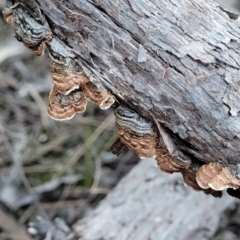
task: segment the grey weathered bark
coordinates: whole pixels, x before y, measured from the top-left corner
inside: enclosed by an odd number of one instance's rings
[[[159,171],[154,165],[153,160],[142,160],[118,185],[89,216],[76,223],[74,229],[80,240],[108,240],[112,239],[117,240],[142,240],[146,239],[159,240],[167,240],[171,239],[186,240],[198,239],[201,240],[209,240],[214,234],[218,226],[220,219],[220,213],[234,201],[232,197],[226,196],[217,201],[212,197],[195,191],[183,185],[180,175],[176,174],[169,175]]]
[[[203,0],[159,1],[124,0],[120,1],[106,0],[98,1],[85,0],[87,1],[73,0],[60,2],[56,0],[36,0],[47,17],[54,35],[60,39],[75,52],[86,73],[92,81],[101,83],[113,93],[121,101],[126,103],[141,114],[151,119],[153,115],[165,127],[170,131],[179,148],[183,147],[199,160],[206,162],[217,161],[232,168],[237,175],[240,152],[239,147],[240,130],[239,99],[239,44],[240,30],[237,20],[231,19],[236,17],[223,11],[215,2]]]

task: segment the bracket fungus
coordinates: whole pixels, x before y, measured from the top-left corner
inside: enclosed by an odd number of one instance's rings
[[[158,147],[157,150],[157,154],[156,161],[159,168],[163,171],[169,173],[180,172],[182,166],[175,161],[174,161],[172,157],[169,153],[167,149],[163,147]]]
[[[156,132],[156,130],[152,122],[140,116],[139,114],[125,106],[120,106],[115,109],[117,131],[120,141],[128,147],[136,152],[140,157],[145,158],[156,158],[157,162],[161,170],[168,172],[179,172],[180,169],[189,167],[191,165],[191,161],[189,158],[179,151],[174,151],[172,155],[170,155],[165,147],[160,146],[161,141],[159,136]]]
[[[200,186],[198,184],[196,180],[196,174],[194,172],[187,170],[189,171],[183,170],[181,171],[184,183],[188,186],[190,186],[195,190],[202,190]]]
[[[82,85],[83,91],[87,99],[88,100],[93,102],[99,105],[100,108],[104,110],[108,109],[115,101],[113,97],[114,96],[109,95],[108,91],[106,89],[100,90],[92,83],[90,81],[85,84]]]
[[[13,30],[15,32],[15,36],[17,40],[23,42],[24,45],[32,50],[35,54],[39,56],[44,54],[45,45],[45,41],[51,40],[52,34],[47,22],[43,15],[41,19],[37,20],[33,12],[24,5],[22,3],[16,2],[14,5],[4,8],[3,13],[4,19]]]
[[[143,158],[147,158],[156,157],[156,145],[158,140],[158,136],[154,130],[153,124],[149,121],[141,117],[140,115],[126,107],[121,106],[117,108],[116,107],[115,112],[116,117],[117,133],[119,138],[121,142],[129,148],[133,150],[137,153],[139,157]]]
[[[183,153],[179,151],[175,151],[172,155],[170,155],[167,149],[163,147],[158,147],[157,150],[157,154],[156,161],[159,168],[163,171],[169,173],[179,172],[181,173],[183,178],[183,182],[188,186],[192,187],[195,190],[203,190],[198,184],[196,180],[196,172],[194,164],[187,156],[183,155]]]
[[[232,173],[230,169],[226,167],[224,167],[220,164],[215,162],[210,162],[212,163],[205,164],[201,166],[197,172],[196,177],[198,183],[200,187],[204,189],[211,188],[218,191],[223,190],[229,188],[237,189],[240,185],[240,180],[235,177]]]
[[[196,173],[200,166],[199,164],[193,162],[189,156],[179,150],[175,150],[170,154],[165,145],[164,147],[162,141],[160,138],[159,134],[156,133],[155,128],[152,122],[142,117],[137,113],[124,106],[120,106],[115,109],[117,131],[119,139],[114,144],[111,149],[114,153],[119,154],[123,148],[120,143],[133,150],[137,153],[139,157],[144,158],[152,157],[155,158],[158,166],[162,171],[170,173],[179,172],[182,174],[184,183],[189,186],[196,190],[202,190],[207,194],[211,194],[216,197],[220,197],[222,193],[211,189],[202,189],[199,185],[196,179]]]
[[[196,172],[192,169],[184,169],[180,172],[182,173],[183,180],[186,185],[191,187],[195,190],[198,191],[202,191],[206,194],[211,194],[213,196],[218,198],[222,196],[222,191],[214,190],[210,188],[206,189],[202,189],[199,185],[196,179]]]
[[[108,109],[115,101],[114,97],[105,89],[98,89],[89,79],[84,73],[77,61],[76,56],[70,48],[69,48],[59,40],[53,36],[48,24],[44,16],[35,1],[31,1],[24,3],[17,1],[7,0],[3,13],[5,20],[15,33],[15,37],[34,52],[38,56],[43,55],[46,45],[48,49],[50,61],[50,69],[53,81],[53,86],[49,98],[49,103],[48,112],[49,116],[56,120],[65,120],[70,119],[77,113],[85,112],[87,101],[91,101],[99,105],[101,109]],[[31,4],[34,10],[28,9]]]
[[[106,89],[100,90],[94,85],[84,73],[81,68],[77,63],[76,55],[56,38],[54,38],[46,44],[49,50],[50,64],[50,69],[53,81],[53,88],[50,95],[49,100],[49,105],[48,112],[49,116],[56,120],[65,120],[70,119],[77,113],[83,113],[86,109],[87,101],[91,101],[99,105],[101,109],[106,109],[110,107],[114,102],[114,98],[110,95]]]
[[[84,94],[81,90],[80,88],[75,90],[71,92],[67,95],[63,95],[63,94],[57,91],[56,87],[53,87],[53,88],[50,94],[49,98],[48,115],[52,118],[56,120],[68,120],[72,118],[76,113],[81,113],[85,111],[86,109],[87,103],[87,99],[86,99]]]
[[[84,74],[84,73],[77,64],[76,61],[76,55],[69,49],[63,44],[62,44],[60,40],[53,38],[52,40],[47,43],[48,53],[49,51],[50,63],[50,69],[54,85],[59,92],[65,95],[76,89],[81,85],[85,84],[90,81],[88,79]]]
[[[94,84],[90,82],[89,78],[85,75],[81,68],[77,63],[76,55],[56,38],[54,38],[46,44],[49,50],[50,64],[50,69],[54,85],[53,89],[58,92],[64,95],[68,95],[69,94],[76,89],[81,88],[82,93],[84,96],[84,98],[95,103],[99,105],[101,109],[107,109],[115,102],[114,97],[110,95],[106,89],[99,90]],[[48,115],[53,116],[53,113]],[[50,96],[50,100],[52,99]]]

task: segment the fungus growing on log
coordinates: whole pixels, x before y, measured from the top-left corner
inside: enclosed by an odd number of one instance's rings
[[[206,189],[202,189],[199,185],[196,179],[196,175],[195,171],[192,170],[194,169],[182,169],[181,174],[182,172],[183,181],[186,185],[192,187],[194,190],[199,191],[204,191],[205,194],[211,194],[213,196],[218,198],[222,196],[222,191],[216,191],[210,188]]]
[[[100,90],[92,83],[90,81],[88,77],[86,76],[77,63],[76,56],[72,51],[65,46],[57,39],[53,38],[52,40],[47,43],[50,59],[50,69],[54,85],[49,98],[49,105],[48,112],[49,116],[56,120],[65,120],[70,119],[77,113],[83,113],[86,109],[87,101],[91,101],[99,105],[101,109],[106,109],[110,107],[114,102],[114,98],[110,95],[106,89]]]
[[[122,106],[115,109],[116,120],[117,132],[120,141],[128,147],[136,152],[140,158],[147,158],[156,157],[157,152],[156,151],[156,145],[158,141],[158,136],[154,129],[153,124],[149,121],[141,117],[140,115],[126,107]]]
[[[157,150],[157,154],[156,161],[159,168],[163,171],[169,173],[180,172],[181,168],[182,168],[180,164],[173,160],[171,155],[169,153],[166,148],[162,147],[158,147]]]
[[[59,39],[54,38],[49,42],[47,43],[48,53],[49,51],[50,63],[50,69],[54,85],[58,92],[59,92],[65,95],[69,93],[73,90],[79,88],[80,85],[88,83],[89,81],[80,67],[81,66],[78,66],[75,58],[76,56],[73,52],[61,43]]]
[[[53,87],[53,88],[50,94],[49,99],[48,113],[50,117],[56,120],[68,120],[72,118],[76,113],[83,113],[86,109],[87,103],[87,99],[86,99],[84,94],[81,90],[80,88],[75,90],[74,90],[67,95],[63,95],[63,94],[57,91],[56,87]]]
[[[54,89],[58,92],[64,94],[62,95],[67,95],[76,89],[81,88],[85,98],[89,101],[91,101],[99,105],[101,109],[106,109],[110,107],[114,102],[114,98],[110,95],[106,89],[101,90],[96,87],[93,83],[91,83],[89,79],[77,63],[76,55],[72,51],[62,44],[60,40],[54,38],[46,44],[49,50],[50,64],[50,69],[54,85]]]
[[[109,94],[107,90],[105,89],[102,91],[99,90],[94,84],[89,81],[85,84],[82,84],[81,86],[85,95],[87,99],[88,100],[93,102],[99,105],[100,108],[104,110],[109,108],[115,101],[113,97],[110,95]]]
[[[118,154],[122,151],[122,147],[120,142],[137,153],[139,157],[144,158],[152,157],[156,159],[157,164],[160,169],[168,173],[180,172],[182,174],[184,183],[189,186],[196,190],[202,190],[207,194],[211,194],[216,197],[220,197],[222,193],[218,191],[218,192],[211,189],[204,189],[200,187],[196,179],[196,173],[200,166],[192,161],[189,156],[180,151],[176,150],[171,154],[170,154],[165,146],[164,147],[160,137],[151,121],[149,121],[142,117],[137,113],[124,106],[120,106],[115,109],[117,131],[119,139],[116,141],[112,148],[113,152]],[[119,148],[119,151],[116,149]]]
[[[210,162],[212,163],[205,164],[201,166],[197,172],[196,177],[198,183],[200,187],[204,189],[211,188],[218,191],[223,190],[229,188],[237,189],[240,185],[240,180],[235,177],[231,172],[230,169],[219,164],[220,163]]]
[[[31,49],[36,55],[40,56],[44,54],[45,45],[45,41],[51,40],[52,34],[45,18],[42,15],[42,19],[37,20],[32,11],[28,9],[24,4],[18,2],[13,5],[4,9],[3,14],[5,20],[8,24],[13,30],[15,34],[16,39],[21,42],[27,47]]]
[[[185,170],[183,170],[181,171],[184,183],[188,186],[190,186],[195,190],[202,190],[200,186],[198,184],[196,180],[196,174],[195,174],[192,172],[188,170],[189,171]]]

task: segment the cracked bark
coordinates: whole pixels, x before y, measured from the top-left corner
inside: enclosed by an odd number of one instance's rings
[[[218,161],[225,166],[230,166],[238,175],[240,129],[239,118],[240,103],[238,94],[239,84],[239,44],[240,30],[237,20],[232,19],[215,3],[211,1],[189,1],[185,0],[179,1],[114,1],[110,0],[96,1],[82,1],[72,0],[62,3],[56,0],[43,0],[38,2],[43,12],[47,17],[54,36],[60,39],[75,52],[83,68],[92,81],[109,89],[119,100],[146,117],[151,119],[153,115],[171,134],[174,141],[181,150],[182,147],[199,160],[206,162]]]

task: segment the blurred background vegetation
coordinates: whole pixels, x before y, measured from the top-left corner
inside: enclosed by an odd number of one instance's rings
[[[94,104],[88,104],[87,111],[83,114],[77,114],[72,120],[59,122],[51,119],[47,116],[48,95],[50,91],[52,82],[49,70],[48,56],[37,57],[14,38],[11,30],[5,23],[1,14],[0,19],[0,240],[9,239],[31,239],[26,233],[27,224],[39,216],[52,220],[56,217],[63,218],[70,227],[77,220],[90,212],[99,202],[138,161],[138,157],[131,151],[126,152],[119,157],[112,155],[108,150],[116,139],[115,126],[115,120],[112,110],[102,111]],[[240,207],[236,204],[222,216],[222,221],[215,239],[240,239]],[[239,0],[219,0],[225,7],[238,12]],[[4,8],[4,1],[0,0],[0,10]]]

